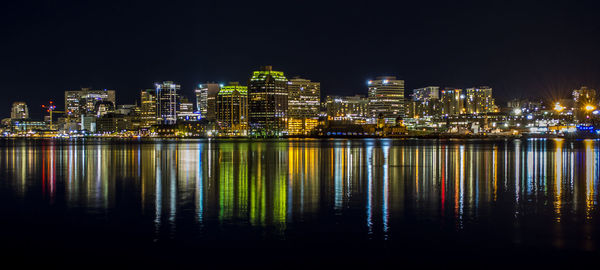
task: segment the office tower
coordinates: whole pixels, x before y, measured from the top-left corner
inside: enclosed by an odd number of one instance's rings
[[[422,88],[414,89],[412,97],[412,107],[411,116],[414,118],[419,118],[435,116],[441,113],[440,104],[440,94],[439,87],[435,86],[429,86]]]
[[[495,102],[492,96],[492,88],[485,86],[475,88],[468,88],[466,91],[465,101],[466,113],[470,114],[474,114],[495,112],[496,110]]]
[[[29,118],[28,107],[25,102],[15,102],[12,104],[11,113],[11,119],[15,120],[16,119],[27,119]]]
[[[575,115],[577,119],[581,121],[588,118],[591,112],[597,109],[598,106],[596,96],[596,91],[585,86],[583,86],[579,89],[576,89],[572,92],[574,108]]]
[[[115,96],[115,90],[92,90],[89,88],[83,88],[80,90],[73,90],[65,91],[65,111],[68,116],[77,118],[81,115],[95,115],[99,112],[97,112],[98,103],[104,102],[108,102],[112,103],[114,109],[116,103]]]
[[[463,93],[462,94],[462,89],[450,88],[444,88],[440,93],[440,98],[442,114],[447,116],[450,115],[458,115],[464,112],[464,101],[465,97]]]
[[[217,94],[216,103],[216,120],[222,132],[227,135],[246,135],[248,128],[248,88],[245,86],[240,86],[238,82],[233,82],[225,86],[223,86]]]
[[[288,101],[288,81],[283,72],[277,71],[273,71],[271,66],[267,66],[258,71],[254,71],[248,85],[249,122],[251,133],[256,136],[279,136],[286,132],[287,111]]]
[[[293,78],[288,83],[288,133],[291,135],[308,135],[312,129],[317,126],[320,109],[320,83],[300,78]]]
[[[363,122],[370,116],[368,104],[369,104],[369,99],[362,95],[357,95],[353,96],[326,96],[325,106],[328,120],[350,120],[356,122]]]
[[[180,85],[176,84],[171,81],[165,81],[161,83],[155,83],[156,88],[157,110],[157,119],[160,124],[175,124],[177,119],[177,109],[178,95],[177,93],[180,89]]]
[[[216,104],[215,102],[218,91],[219,92],[221,85],[213,82],[208,83],[200,84],[195,91],[196,95],[196,103],[197,109],[201,116],[201,117],[212,121],[215,120],[215,116]]]
[[[148,128],[153,125],[157,124],[157,109],[156,111],[157,106],[156,91],[155,89],[145,89],[147,90],[142,90],[140,95],[141,101],[140,115],[141,125],[142,128]]]
[[[376,80],[372,80],[368,81],[369,106],[370,116],[375,119],[380,117],[384,118],[386,123],[395,123],[397,118],[403,118],[405,113],[404,102],[404,80],[398,80],[393,76],[384,76],[382,77],[377,77]]]

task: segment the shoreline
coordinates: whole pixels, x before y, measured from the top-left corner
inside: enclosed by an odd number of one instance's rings
[[[312,140],[335,139],[386,139],[401,140],[405,139],[418,140],[493,140],[536,139],[556,139],[575,140],[600,139],[600,136],[568,136],[548,135],[532,134],[510,135],[466,135],[444,134],[431,134],[427,135],[406,135],[384,136],[293,136],[271,137],[215,137],[193,136],[188,137],[162,136],[143,137],[129,136],[120,137],[116,136],[86,136],[64,137],[43,137],[25,136],[1,137],[2,140],[50,140],[57,141],[80,140],[132,140],[141,141],[164,140],[247,140],[251,141],[274,140],[302,140],[307,139]]]

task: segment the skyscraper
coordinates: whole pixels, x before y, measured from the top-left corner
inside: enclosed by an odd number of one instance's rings
[[[471,114],[487,113],[494,112],[496,109],[495,102],[492,96],[492,88],[487,86],[482,86],[477,88],[468,88],[466,92],[465,101],[466,113]]]
[[[320,111],[320,82],[311,82],[310,80],[299,78],[293,78],[288,83],[288,131],[290,135],[307,135],[318,123],[318,119]]]
[[[25,102],[15,102],[12,104],[11,113],[11,119],[15,120],[16,119],[28,119],[29,117],[28,108]]]
[[[465,96],[462,92],[462,89],[450,88],[444,88],[440,93],[441,110],[443,115],[456,115],[464,113],[464,102]]]
[[[288,81],[283,72],[277,71],[273,71],[271,66],[267,66],[258,71],[254,71],[248,83],[249,107],[249,124],[252,133],[257,136],[279,136],[286,132],[287,113],[288,101]]]
[[[196,104],[198,112],[201,114],[201,118],[205,118],[209,120],[215,120],[215,115],[216,105],[215,100],[218,92],[219,92],[221,85],[213,82],[208,82],[199,85],[195,91],[196,95]]]
[[[72,117],[79,118],[80,115],[97,115],[97,104],[103,102],[108,102],[112,103],[113,108],[116,107],[115,90],[92,90],[89,88],[83,88],[80,90],[73,90],[65,91],[65,110],[67,114]]]
[[[398,117],[404,117],[405,112],[404,103],[404,80],[398,80],[393,76],[385,76],[381,77],[377,77],[376,80],[368,80],[369,110],[372,118],[377,118],[381,116],[385,119],[386,123],[395,123]]]
[[[157,109],[156,90],[154,89],[147,89],[141,91],[141,109],[140,107],[141,114],[140,119],[141,117],[141,128],[148,128],[153,125],[157,124],[157,116],[156,107]]]
[[[222,132],[228,135],[246,135],[248,128],[248,92],[246,86],[240,86],[237,82],[233,82],[221,88],[217,95],[216,102],[216,120]]]
[[[177,119],[177,108],[178,96],[177,92],[180,90],[180,85],[176,84],[171,81],[165,81],[161,83],[155,83],[156,88],[157,110],[157,119],[159,123],[164,124],[175,124]]]

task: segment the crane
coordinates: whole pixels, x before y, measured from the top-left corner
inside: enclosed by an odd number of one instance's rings
[[[56,107],[53,103],[53,101],[49,101],[49,104],[45,105],[42,105],[42,109],[43,108],[47,110],[45,111],[49,113],[50,123],[50,129],[53,130],[53,113],[65,113],[65,111],[59,111],[55,110],[56,108]]]

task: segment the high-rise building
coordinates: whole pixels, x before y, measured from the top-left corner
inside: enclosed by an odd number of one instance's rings
[[[195,91],[196,97],[196,103],[197,109],[201,116],[201,117],[212,121],[215,120],[216,101],[216,97],[222,85],[212,82],[207,82],[199,85]]]
[[[450,88],[444,88],[440,93],[441,110],[443,115],[456,115],[461,114],[465,112],[464,107],[464,102],[465,96],[462,92],[462,89]]]
[[[369,100],[368,98],[362,95],[357,95],[353,96],[326,96],[325,106],[328,120],[350,120],[356,122],[364,122],[370,115],[368,108]]]
[[[68,116],[79,118],[80,115],[95,115],[99,112],[97,112],[98,103],[105,102],[111,102],[114,109],[116,104],[115,95],[115,90],[92,90],[89,88],[83,88],[80,90],[73,90],[65,91],[65,110]]]
[[[156,91],[155,89],[145,89],[147,90],[142,90],[140,95],[141,99],[140,117],[141,123],[141,128],[148,128],[153,125],[157,124],[157,109],[156,111],[157,106]]]
[[[178,99],[178,95],[177,93],[180,89],[180,85],[176,84],[171,81],[165,81],[161,83],[155,83],[156,88],[157,110],[157,119],[160,124],[175,124],[177,119]]]
[[[11,113],[11,119],[15,120],[16,119],[27,119],[29,118],[28,107],[25,102],[15,102],[12,104]]]
[[[240,86],[238,82],[233,82],[225,86],[223,86],[217,94],[216,103],[216,120],[222,132],[227,135],[247,135],[248,125],[248,90],[246,86]]]
[[[288,94],[288,81],[283,72],[279,71],[273,71],[271,66],[267,66],[258,71],[254,71],[248,83],[249,124],[252,133],[257,136],[279,136],[286,132],[287,120]]]
[[[376,80],[369,80],[368,83],[369,105],[369,110],[372,118],[384,117],[386,123],[395,123],[397,118],[402,118],[405,116],[404,99],[404,80],[397,80],[397,78],[393,76],[385,76],[381,77],[377,77]]]
[[[288,81],[288,133],[291,135],[308,135],[312,129],[317,126],[320,109],[320,83],[300,78],[294,78]]]
[[[441,113],[440,102],[440,94],[439,87],[435,86],[429,86],[422,88],[414,89],[412,97],[413,105],[411,113],[411,116],[415,118],[420,118],[433,116],[437,115]]]
[[[496,110],[495,102],[492,96],[492,88],[487,86],[483,86],[476,88],[468,88],[466,92],[465,101],[466,113],[471,114],[475,114],[495,112]]]

